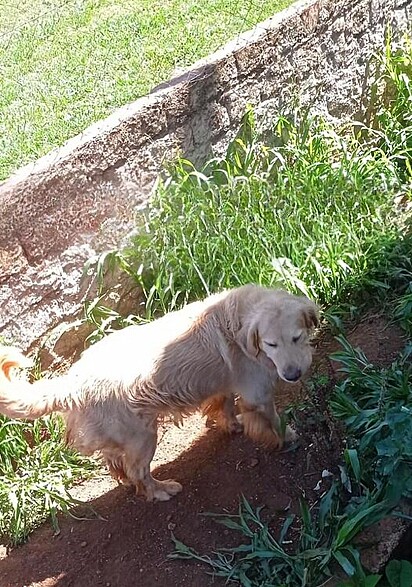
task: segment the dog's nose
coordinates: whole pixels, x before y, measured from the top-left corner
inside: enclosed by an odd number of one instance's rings
[[[302,374],[301,369],[297,368],[299,367],[290,366],[285,369],[283,373],[284,377],[287,381],[294,382],[295,382],[299,380]]]

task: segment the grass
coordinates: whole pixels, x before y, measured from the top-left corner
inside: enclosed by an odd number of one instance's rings
[[[70,514],[70,508],[80,503],[70,493],[70,487],[92,476],[96,468],[96,461],[80,455],[65,445],[64,422],[61,417],[55,415],[44,417],[32,422],[10,419],[0,414],[0,543],[14,545],[24,542],[30,533],[46,519],[50,518],[54,531],[59,532],[57,513],[63,511]],[[37,364],[31,372],[34,379],[41,377]],[[0,336],[0,344],[6,343]]]
[[[246,539],[237,547],[225,549],[210,556],[201,555],[173,537],[175,549],[170,558],[193,559],[209,565],[213,574],[236,582],[244,587],[314,587],[327,584],[338,564],[346,575],[354,575],[361,580],[367,579],[360,561],[359,553],[351,544],[352,538],[365,527],[380,519],[389,510],[386,503],[377,503],[372,495],[353,509],[344,508],[337,496],[339,488],[336,481],[319,501],[317,517],[312,514],[306,502],[302,500],[300,504],[300,525],[298,538],[294,540],[294,551],[290,551],[289,530],[296,521],[294,515],[287,516],[277,539],[260,516],[262,507],[254,511],[246,499],[242,496],[238,514],[231,515],[216,516],[217,521],[230,529],[238,532]]]
[[[352,349],[344,338],[339,338],[343,351],[332,356],[342,364],[341,371],[348,377],[338,385],[331,399],[331,407],[336,417],[345,423],[348,436],[353,438],[350,455],[353,472],[358,481],[371,488],[383,489],[392,500],[399,501],[400,497],[412,498],[412,480],[411,476],[412,454],[412,367],[411,363],[412,343],[411,340],[397,360],[388,368],[382,369],[370,364],[361,349]]]
[[[195,1],[170,0],[155,3],[148,0],[46,0],[0,0],[1,19],[0,24],[0,180],[5,178],[21,165],[38,158],[122,105],[147,93],[152,87],[168,78],[176,67],[185,67],[220,47],[224,43],[290,4],[292,0],[270,0],[266,2],[233,0],[213,0]]]
[[[188,161],[182,161],[173,169],[167,182],[160,187],[150,206],[132,250],[125,253],[131,272],[138,278],[147,293],[149,314],[226,287],[252,282],[268,285],[281,284],[292,290],[304,293],[326,305],[353,303],[372,290],[381,292],[389,289],[389,274],[402,280],[402,267],[407,265],[412,249],[411,236],[405,227],[410,218],[397,203],[400,193],[410,202],[410,191],[393,159],[396,155],[386,153],[372,134],[361,142],[349,129],[340,134],[320,120],[309,116],[279,117],[274,126],[271,147],[252,135],[249,115],[244,132],[230,147],[225,159],[212,161],[204,169],[196,170]]]
[[[106,256],[106,261],[113,260],[137,279],[146,293],[146,317],[223,288],[254,281],[269,286],[280,283],[289,289],[307,294],[326,306],[353,307],[372,297],[380,300],[408,284],[412,245],[411,226],[412,188],[410,159],[412,120],[406,106],[412,98],[410,76],[412,47],[408,42],[402,53],[389,47],[380,63],[381,73],[375,87],[381,88],[380,100],[373,103],[373,116],[369,128],[358,124],[338,129],[300,109],[281,115],[274,121],[271,134],[263,138],[256,129],[251,111],[246,114],[241,131],[223,158],[210,161],[202,168],[196,169],[189,161],[181,160],[170,167],[167,180],[161,184],[138,228],[138,235],[131,250]]]
[[[55,530],[58,531],[57,512],[62,510],[67,512],[69,508],[77,503],[70,495],[69,489],[74,483],[91,475],[95,466],[91,460],[79,456],[65,446],[63,424],[59,417],[48,417],[32,422],[12,421],[0,415],[0,537],[13,544],[17,544],[25,540],[28,535],[45,517],[50,516]]]

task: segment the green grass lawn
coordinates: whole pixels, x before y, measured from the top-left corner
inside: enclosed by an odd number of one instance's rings
[[[229,40],[290,4],[291,0],[246,1],[236,0],[165,0],[161,2],[146,0],[68,0],[0,0],[0,180],[5,178],[20,166],[43,155],[120,106],[145,94],[156,84],[168,78],[176,67],[187,66],[217,49]]]

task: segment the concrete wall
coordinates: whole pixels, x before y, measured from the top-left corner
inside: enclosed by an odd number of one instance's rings
[[[70,323],[81,314],[83,301],[89,284],[81,282],[84,262],[96,253],[118,245],[132,228],[135,211],[148,197],[162,164],[179,153],[199,163],[212,152],[221,152],[238,128],[246,104],[256,105],[261,118],[286,103],[297,94],[330,117],[352,116],[362,109],[367,78],[367,64],[372,51],[383,46],[385,28],[389,22],[396,37],[412,20],[412,0],[305,0],[257,26],[253,31],[240,37],[186,72],[157,88],[151,94],[124,107],[32,165],[26,167],[0,186],[0,335],[28,350],[51,335],[56,340],[64,324]],[[60,354],[67,355],[81,343],[82,335],[77,332],[60,340]]]

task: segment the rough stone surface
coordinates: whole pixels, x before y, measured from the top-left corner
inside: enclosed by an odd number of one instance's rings
[[[410,518],[412,511],[411,505],[404,499],[397,508],[397,512],[402,512],[407,518],[403,518],[394,516],[389,516],[367,528],[359,535],[355,538],[355,544],[360,548],[362,565],[371,573],[381,573],[391,558],[406,559],[410,558],[411,543],[408,544],[408,538],[411,534],[412,526],[408,517]]]
[[[362,109],[368,60],[375,47],[382,47],[386,26],[390,22],[395,38],[407,25],[411,16],[411,0],[304,0],[256,27],[252,32],[240,36],[221,50],[137,101],[124,107],[32,165],[26,167],[0,186],[0,335],[28,350],[45,338],[59,323],[75,321],[81,312],[84,294],[81,285],[84,262],[95,254],[119,244],[133,225],[135,211],[149,196],[163,163],[180,153],[199,164],[212,152],[222,152],[237,130],[247,103],[256,106],[261,121],[299,94],[303,103],[312,105],[330,117],[352,116]],[[76,348],[79,339],[75,336],[71,347]]]

